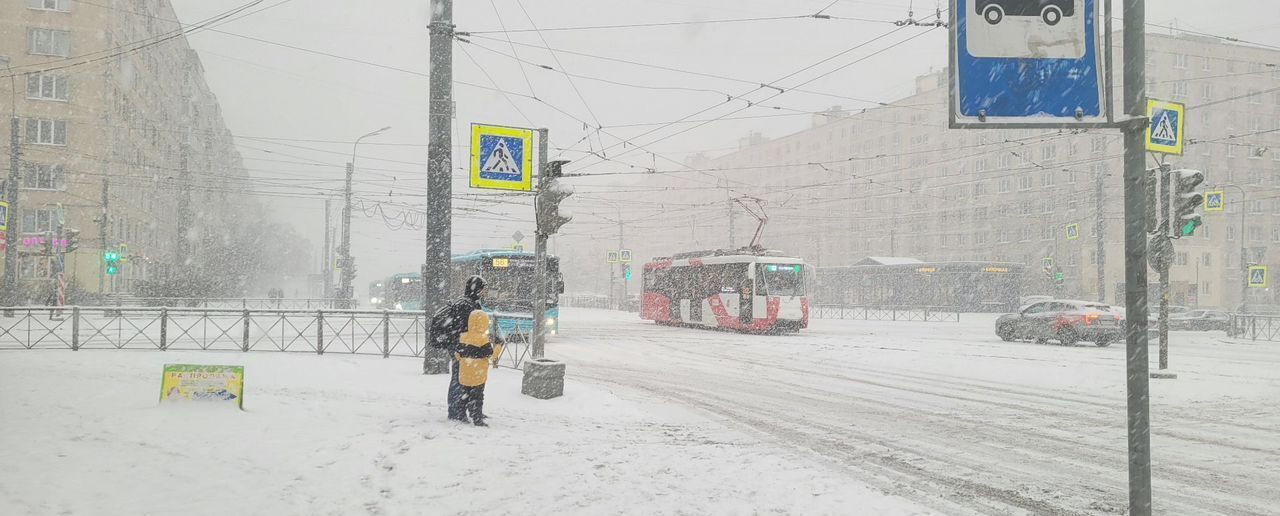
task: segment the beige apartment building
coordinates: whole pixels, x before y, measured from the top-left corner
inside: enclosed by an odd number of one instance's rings
[[[771,139],[755,132],[742,140],[741,149],[722,156],[689,160],[690,170],[655,175],[647,185],[670,187],[660,194],[669,216],[637,216],[638,233],[637,257],[659,256],[675,252],[746,244],[757,223],[730,197],[752,197],[762,200],[769,219],[762,242],[821,266],[850,265],[868,256],[899,256],[931,261],[992,261],[1025,263],[1034,271],[1023,292],[1097,299],[1101,268],[1106,299],[1116,303],[1123,295],[1122,143],[1118,131],[996,130],[948,130],[946,72],[934,72],[918,78],[915,95],[880,106],[858,110],[836,108],[814,115],[810,129]],[[1204,214],[1205,224],[1194,237],[1177,241],[1170,290],[1172,303],[1230,307],[1241,302],[1241,248],[1247,261],[1280,268],[1280,52],[1190,35],[1148,35],[1148,95],[1188,104],[1185,156],[1167,159],[1173,167],[1205,171],[1204,191],[1225,190],[1226,212]],[[611,239],[576,246],[595,269]],[[1039,271],[1046,256],[1065,274],[1060,287]],[[1274,289],[1250,289],[1253,302],[1277,302]],[[1067,225],[1078,227],[1077,238],[1067,239]]]
[[[161,279],[198,252],[203,242],[220,242],[238,208],[227,196],[230,186],[247,175],[214,96],[205,82],[200,61],[185,39],[168,0],[128,1],[0,0],[0,112],[9,112],[0,126],[0,144],[4,148],[3,170],[10,173],[10,117],[18,118],[20,163],[19,207],[11,214],[10,230],[18,233],[20,286],[31,290],[50,283],[60,224],[65,235],[78,230],[78,249],[65,255],[66,280],[89,292],[130,292],[140,281]],[[107,274],[102,255],[108,249],[122,253],[118,274]]]

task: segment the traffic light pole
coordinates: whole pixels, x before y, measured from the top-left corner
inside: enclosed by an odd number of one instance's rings
[[[1129,479],[1129,516],[1150,516],[1152,511],[1150,437],[1147,287],[1147,263],[1145,168],[1145,27],[1145,0],[1123,0],[1124,108],[1130,120],[1124,127],[1125,277],[1127,326],[1126,335],[1128,475]]]
[[[547,287],[548,277],[546,260],[548,235],[540,228],[535,228],[535,280],[533,312],[532,358],[543,358],[545,353],[545,332]],[[540,191],[547,182],[547,156],[549,149],[549,129],[538,129],[538,174],[537,187]],[[535,213],[538,211],[535,205]]]
[[[1160,289],[1160,297],[1158,331],[1159,345],[1159,370],[1166,370],[1168,366],[1168,323],[1170,272],[1169,266],[1158,268]],[[1170,215],[1170,190],[1173,179],[1168,165],[1161,164],[1159,168],[1160,188],[1159,238],[1169,241],[1172,221]]]

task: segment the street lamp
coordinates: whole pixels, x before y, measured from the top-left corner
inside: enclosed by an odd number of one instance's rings
[[[359,144],[363,139],[376,136],[390,129],[389,125],[361,136],[354,141],[351,161],[347,162],[345,185],[345,197],[340,255],[342,259],[341,284],[341,298],[340,305],[344,308],[355,308],[348,305],[354,297],[352,286],[354,275],[354,269],[350,251],[350,230],[352,206],[352,182],[357,149]]]
[[[1248,269],[1246,253],[1246,215],[1248,207],[1246,201],[1246,190],[1237,185],[1228,183],[1218,185],[1219,188],[1235,188],[1240,194],[1240,228],[1238,236],[1240,243],[1241,291],[1241,299],[1240,312],[1243,313],[1247,306],[1248,284]]]

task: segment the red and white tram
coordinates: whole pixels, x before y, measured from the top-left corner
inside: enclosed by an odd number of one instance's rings
[[[657,258],[644,265],[641,318],[664,324],[727,329],[757,333],[777,333],[798,331],[808,326],[809,304],[806,289],[804,261],[798,258],[786,257],[774,252],[744,249],[729,251],[712,251],[680,254],[669,258]]]

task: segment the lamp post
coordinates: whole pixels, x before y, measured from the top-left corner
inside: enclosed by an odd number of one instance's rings
[[[390,129],[390,125],[361,136],[354,141],[351,161],[347,162],[345,184],[345,196],[340,254],[342,259],[342,267],[340,279],[340,295],[339,306],[343,308],[355,308],[349,305],[354,297],[352,287],[354,276],[353,264],[350,252],[350,232],[352,205],[352,182],[357,149],[359,144],[363,139],[378,135]]]

